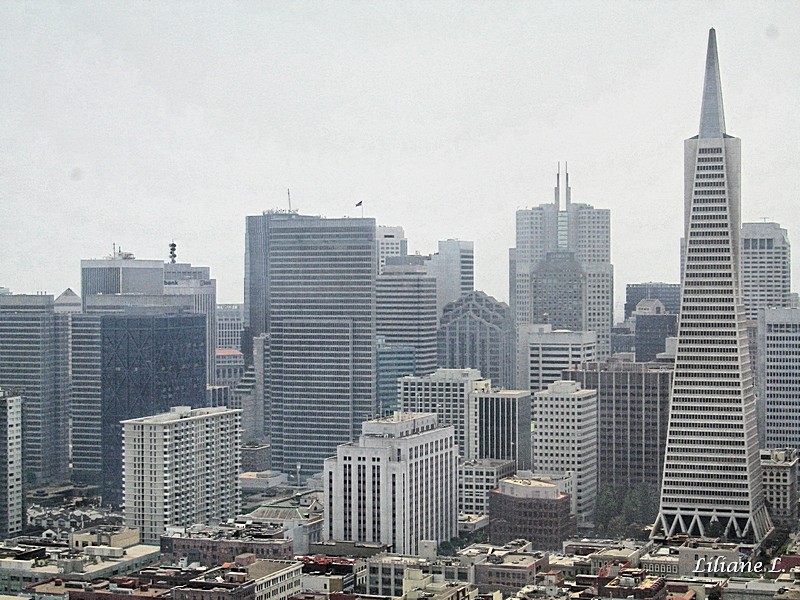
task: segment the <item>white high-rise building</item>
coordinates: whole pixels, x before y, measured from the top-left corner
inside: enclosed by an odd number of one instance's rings
[[[244,304],[218,304],[216,308],[216,347],[224,349],[242,350],[242,333],[244,326]]]
[[[563,330],[553,330],[550,325],[523,325],[518,328],[517,361],[517,389],[528,389],[533,394],[546,388],[549,384],[561,379],[563,370],[578,367],[584,363],[597,361],[598,335],[594,332],[579,332]]]
[[[759,310],[757,342],[758,400],[759,430],[764,433],[761,448],[800,448],[800,308],[768,308]]]
[[[780,227],[778,223],[770,222],[742,223],[742,245],[741,266],[743,299],[747,320],[756,320],[760,308],[785,308],[791,306],[791,249],[786,229]]]
[[[198,523],[205,524],[234,517],[241,508],[239,480],[241,433],[240,411],[223,407],[193,409],[181,406],[172,408],[169,413],[122,421],[123,429],[124,516],[126,526],[140,529],[143,542],[158,543],[160,536],[168,526],[187,526]]]
[[[516,247],[510,253],[510,304],[518,326],[536,324],[534,294],[540,265],[544,265],[549,253],[568,252],[573,254],[572,259],[582,267],[585,278],[585,311],[586,329],[597,333],[598,359],[610,356],[610,333],[613,321],[613,267],[611,263],[611,217],[609,209],[597,209],[590,205],[572,202],[569,174],[565,174],[565,185],[563,190],[559,171],[554,192],[554,202],[533,208],[518,210],[516,216]],[[565,274],[565,303],[575,301],[575,274]],[[550,280],[551,293],[556,293],[558,284]],[[562,210],[562,194],[565,203]]]
[[[597,490],[597,442],[598,438],[597,415],[597,391],[582,389],[578,382],[560,380],[548,385],[547,389],[534,394],[532,418],[533,460],[535,473],[559,476],[570,470],[576,472],[576,500],[578,525],[582,527],[592,527]]]
[[[403,257],[407,255],[407,241],[405,237],[403,228],[399,226],[378,226],[376,239],[378,252],[378,274],[383,273],[387,257]]]
[[[383,543],[390,546],[395,553],[417,555],[421,540],[447,541],[457,535],[457,454],[452,426],[440,427],[434,414],[396,412],[392,416],[364,422],[359,442],[339,445],[336,456],[324,460],[324,496],[325,518],[323,536],[325,540]]]
[[[726,133],[715,31],[711,29],[709,35],[699,134],[684,142],[684,168],[685,246],[680,317],[659,514],[652,532],[653,537],[678,535],[703,536],[710,530],[721,528],[727,538],[759,544],[773,527],[764,502],[758,442],[756,408],[740,273],[741,157],[740,140]]]
[[[491,391],[491,381],[482,377],[480,371],[473,369],[438,369],[434,373],[424,376],[406,376],[398,379],[399,393],[399,403],[403,411],[418,413],[433,413],[437,415],[439,424],[443,426],[454,426],[455,438],[460,456],[473,457],[473,452],[469,444],[471,438],[468,434],[470,407],[470,395],[474,392],[487,393]]]
[[[458,299],[474,290],[474,242],[454,239],[438,241],[438,252],[425,259],[425,265],[428,273],[436,278],[437,286],[437,315],[441,318],[445,305]]]
[[[376,277],[376,334],[382,337],[386,344],[397,346],[409,346],[415,348],[415,373],[419,375],[428,375],[437,369],[437,294],[436,279],[427,274],[424,267],[415,265],[386,265],[380,275]]]
[[[25,523],[23,511],[23,495],[22,432],[22,398],[0,388],[0,535],[4,539],[21,533]]]

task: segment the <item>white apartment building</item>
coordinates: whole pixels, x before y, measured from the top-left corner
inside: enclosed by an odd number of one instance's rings
[[[545,474],[561,477],[568,471],[576,472],[576,492],[578,527],[592,527],[597,488],[597,391],[584,389],[575,381],[557,381],[548,385],[547,389],[534,394],[532,428],[534,470],[538,474]]]
[[[156,544],[167,526],[189,526],[197,523],[208,524],[211,520],[231,518],[239,512],[241,502],[238,478],[240,463],[241,427],[241,411],[222,407],[193,409],[179,406],[167,413],[123,421],[123,492],[125,525],[140,529],[143,542]]]
[[[487,393],[491,391],[491,381],[482,377],[480,371],[473,369],[437,369],[434,373],[424,376],[406,376],[399,379],[399,403],[403,411],[436,414],[440,426],[454,426],[456,445],[461,456],[472,457],[474,453],[470,447],[468,434],[470,407],[470,394],[474,392]]]
[[[595,332],[580,332],[564,330],[553,330],[549,324],[519,326],[517,353],[517,388],[530,390],[532,394],[544,390],[549,384],[561,379],[563,370],[580,367],[580,364],[597,361],[597,352],[598,338]]]
[[[22,397],[0,389],[0,536],[4,539],[20,533],[25,525],[23,512],[22,417]]]
[[[392,416],[364,422],[359,442],[339,445],[336,456],[324,460],[324,496],[325,520],[323,534],[325,540],[383,543],[389,545],[393,552],[401,554],[418,554],[421,540],[446,541],[457,535],[457,455],[453,426],[438,426],[435,414],[395,412]]]

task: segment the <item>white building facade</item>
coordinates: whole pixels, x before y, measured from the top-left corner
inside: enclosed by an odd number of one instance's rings
[[[579,527],[592,527],[597,490],[597,391],[582,389],[576,381],[556,381],[548,386],[546,390],[534,394],[532,428],[534,472],[561,477],[567,470],[576,472],[576,507]]]
[[[439,427],[434,414],[396,412],[392,416],[365,422],[358,442],[339,445],[336,456],[326,459],[324,467],[324,491],[325,521],[323,535],[325,540],[383,543],[389,545],[394,553],[418,554],[421,540],[445,541],[457,536],[457,450],[452,426]]]
[[[469,426],[470,404],[470,394],[474,392],[486,393],[491,391],[491,381],[482,377],[480,371],[473,369],[438,369],[428,376],[407,376],[399,379],[400,406],[403,411],[422,413],[433,413],[437,415],[439,424],[443,426],[453,425],[459,455],[472,458],[473,452],[470,446]]]
[[[241,411],[222,407],[192,409],[188,407],[175,407],[168,413],[123,421],[123,488],[125,525],[140,529],[144,543],[157,543],[167,526],[186,526],[234,517],[241,508],[239,483],[241,432]]]
[[[553,330],[550,325],[523,325],[518,328],[517,361],[517,388],[530,390],[531,394],[544,390],[549,384],[561,379],[563,370],[580,367],[584,363],[596,361],[598,356],[598,338],[596,332],[579,332],[563,330]]]
[[[787,230],[772,222],[758,222],[756,223],[742,223],[742,247],[741,262],[743,298],[746,318],[751,321],[756,319],[760,308],[783,308],[791,306],[791,250]]]
[[[668,537],[678,534],[701,536],[720,525],[728,539],[758,544],[773,528],[764,503],[758,441],[756,406],[740,274],[741,192],[741,140],[726,134],[715,31],[711,29],[709,35],[699,134],[684,142],[684,168],[685,246],[680,317],[659,513],[651,535]]]

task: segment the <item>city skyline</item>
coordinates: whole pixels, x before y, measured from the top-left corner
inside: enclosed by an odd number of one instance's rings
[[[87,3],[72,8],[54,4],[1,6],[4,62],[0,68],[3,157],[1,221],[7,225],[1,249],[0,283],[16,293],[78,289],[80,259],[108,255],[113,242],[143,258],[167,258],[169,241],[178,242],[178,260],[210,266],[219,283],[219,302],[242,302],[244,216],[287,206],[286,188],[291,188],[293,207],[306,214],[361,216],[357,201],[379,224],[404,226],[410,251],[433,252],[439,239],[456,238],[475,241],[476,287],[507,303],[507,249],[513,246],[515,210],[549,202],[558,162],[569,162],[574,201],[612,210],[612,261],[615,266],[615,307],[619,316],[625,282],[652,280],[677,281],[681,182],[680,145],[696,121],[698,102],[692,95],[670,91],[698,88],[703,34],[712,25],[721,33],[726,98],[743,140],[743,221],[771,217],[794,235],[797,214],[790,194],[799,186],[794,154],[787,149],[799,126],[791,110],[799,83],[788,76],[800,53],[794,45],[800,7],[778,1],[760,7],[679,3],[656,5],[567,4],[467,5],[323,5],[133,8]],[[734,70],[748,73],[742,78],[725,77]]]

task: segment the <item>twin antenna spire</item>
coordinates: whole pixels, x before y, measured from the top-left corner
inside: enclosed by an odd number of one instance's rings
[[[561,210],[561,184],[560,161],[558,167],[556,185],[554,189],[554,203],[556,207],[556,210]],[[565,208],[568,209],[571,202],[571,189],[569,185],[568,163],[565,161]]]

